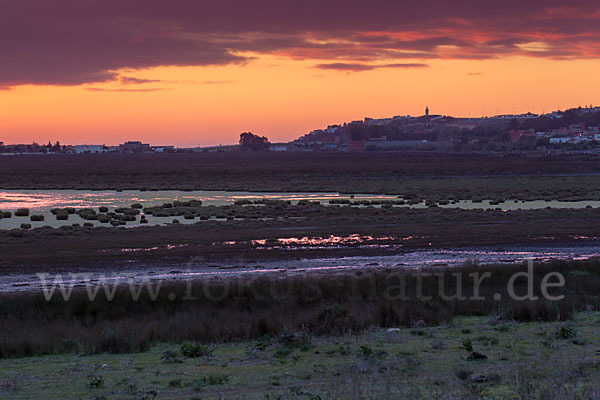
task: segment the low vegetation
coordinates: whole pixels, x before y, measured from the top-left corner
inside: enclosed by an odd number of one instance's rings
[[[26,208],[20,208],[15,211],[14,214],[17,217],[25,217],[29,216],[30,210]]]
[[[306,331],[288,331],[279,336],[262,336],[254,340],[241,340],[228,343],[219,343],[209,357],[185,358],[176,343],[158,343],[141,354],[87,354],[79,353],[0,360],[0,397],[13,399],[48,398],[206,399],[221,398],[274,399],[384,399],[400,398],[421,399],[543,399],[552,400],[595,399],[600,397],[600,368],[598,328],[600,324],[600,313],[587,311],[574,314],[570,324],[577,329],[579,338],[586,343],[580,346],[569,339],[561,339],[557,345],[546,346],[553,333],[565,325],[561,322],[537,322],[521,323],[506,321],[502,330],[486,316],[458,317],[436,326],[421,326],[422,335],[413,335],[414,328],[370,329],[361,332],[311,337],[308,345],[302,346],[289,338],[307,338]],[[464,330],[486,339],[473,341],[473,350],[465,351],[463,344],[466,336]],[[480,359],[470,358],[474,352],[486,356]]]
[[[158,292],[152,286],[143,288],[139,299],[135,300],[130,287],[119,287],[110,301],[105,290],[112,294],[112,287],[100,288],[91,302],[85,289],[75,289],[66,302],[58,289],[50,301],[46,301],[43,294],[19,293],[0,295],[0,358],[71,352],[96,353],[124,353],[146,351],[154,342],[185,342],[181,348],[183,355],[189,357],[211,356],[213,350],[207,343],[257,339],[267,335],[280,338],[280,343],[300,347],[311,344],[307,337],[284,333],[299,331],[312,335],[337,335],[360,332],[370,327],[413,327],[415,337],[426,333],[417,327],[450,323],[455,316],[489,315],[498,331],[512,321],[526,322],[571,320],[575,311],[600,308],[597,290],[600,284],[599,260],[574,262],[556,262],[536,266],[535,285],[537,300],[513,301],[507,294],[507,284],[512,274],[524,270],[524,266],[483,267],[475,265],[443,271],[433,269],[423,276],[415,275],[415,271],[394,269],[361,271],[342,275],[303,275],[284,279],[263,277],[168,283],[163,284]],[[565,295],[562,301],[549,301],[541,297],[539,290],[542,278],[549,272],[559,272],[565,276],[565,287],[553,289],[552,296]],[[469,274],[486,272],[492,274],[479,288],[483,300],[474,298],[474,281]],[[494,339],[468,336],[461,345],[468,351],[484,343],[492,343]],[[456,292],[457,278],[451,274],[461,272],[462,292],[468,299],[451,298]],[[521,294],[527,291],[527,280],[521,279],[515,282],[515,292]],[[574,332],[565,327],[558,336],[572,340]],[[417,292],[419,279],[423,282],[422,298]],[[437,273],[442,273],[444,292],[439,292],[441,277]],[[404,281],[405,294],[401,294],[399,286]],[[501,300],[494,298],[497,293],[503,295]]]

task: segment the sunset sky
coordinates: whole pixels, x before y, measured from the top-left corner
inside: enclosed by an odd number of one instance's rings
[[[11,143],[59,141],[63,143],[114,144],[128,140],[187,146],[235,143],[244,130],[268,136],[272,142],[290,140],[325,125],[372,117],[423,114],[426,105],[436,114],[476,116],[518,112],[539,112],[600,103],[600,2],[591,0],[477,1],[375,1],[189,0],[0,0],[0,141]]]

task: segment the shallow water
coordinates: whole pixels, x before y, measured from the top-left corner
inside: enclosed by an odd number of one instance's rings
[[[97,226],[109,226],[96,221],[87,221],[76,215],[70,215],[67,221],[57,221],[50,211],[55,208],[97,208],[104,205],[110,209],[121,207],[128,207],[132,204],[137,203],[147,206],[157,206],[167,202],[177,201],[201,200],[204,205],[232,205],[235,200],[243,199],[254,200],[264,199],[279,200],[289,200],[293,202],[304,199],[326,203],[332,199],[350,199],[349,196],[336,193],[276,193],[209,191],[146,191],[128,190],[119,192],[113,191],[67,190],[28,190],[24,191],[10,190],[0,191],[0,210],[7,211],[13,211],[19,208],[30,208],[30,214],[43,215],[46,220],[38,222],[31,222],[29,217],[14,217],[0,220],[0,229],[12,229],[19,228],[22,223],[30,223],[33,228],[43,226],[57,227],[79,223],[90,222]],[[398,196],[374,195],[355,195],[355,200],[369,200],[396,199]],[[172,222],[173,218],[155,217],[148,215],[148,225],[158,225]],[[176,217],[181,223],[186,224],[196,223],[200,219],[186,220],[181,217]],[[139,225],[139,222],[129,222],[127,226]]]
[[[55,216],[51,214],[50,209],[67,207],[82,208],[95,208],[103,206],[113,209],[119,207],[127,207],[134,203],[139,203],[146,207],[160,205],[166,202],[178,201],[201,200],[206,205],[231,205],[236,200],[244,199],[253,200],[265,199],[278,200],[288,200],[294,203],[300,200],[320,201],[326,206],[330,200],[398,200],[402,196],[388,195],[356,194],[352,199],[348,194],[332,193],[297,193],[202,191],[146,191],[128,190],[119,192],[113,191],[67,190],[0,190],[0,210],[13,211],[19,208],[30,208],[30,214],[43,215],[46,220],[38,222],[31,222],[29,217],[16,217],[0,219],[0,229],[18,229],[22,223],[30,223],[33,228],[44,226],[58,227],[78,223],[90,222],[96,226],[109,226],[96,221],[86,221],[76,215],[70,215],[67,221],[57,221]],[[505,210],[555,208],[573,208],[600,207],[600,201],[577,201],[573,202],[536,200],[532,201],[524,201],[508,200],[499,204],[491,204],[490,200],[475,202],[468,200],[461,200],[451,204],[438,206],[443,208],[482,209],[500,209]],[[147,216],[148,225],[160,225],[172,222],[173,218]],[[393,205],[397,207],[426,208],[425,202],[411,205]],[[187,224],[196,223],[200,219],[188,220],[177,218],[180,223]],[[129,222],[128,226],[140,225],[139,222]]]
[[[600,256],[600,243],[595,241],[584,243],[580,246],[539,246],[535,247],[515,246],[500,249],[488,248],[469,248],[413,251],[395,255],[383,256],[327,258],[285,261],[273,261],[249,264],[227,263],[216,265],[192,259],[188,262],[149,264],[131,264],[115,273],[110,271],[71,275],[68,271],[61,274],[61,281],[66,288],[88,286],[105,285],[109,288],[115,285],[135,284],[133,285],[148,284],[156,285],[160,282],[222,277],[248,277],[260,275],[286,276],[309,273],[337,273],[360,270],[385,268],[412,269],[430,267],[453,268],[475,261],[480,264],[512,264],[525,262],[529,260],[541,261],[560,260],[582,260]],[[44,283],[40,276],[13,274],[0,277],[0,292],[31,291],[40,291]],[[46,287],[51,287],[56,283],[57,275],[46,275]],[[153,247],[146,249],[132,249],[132,251],[152,251]]]

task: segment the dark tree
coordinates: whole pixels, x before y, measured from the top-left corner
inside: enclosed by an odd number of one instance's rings
[[[269,139],[265,137],[261,137],[250,132],[245,132],[240,135],[239,145],[243,151],[261,151],[268,150],[270,145]]]

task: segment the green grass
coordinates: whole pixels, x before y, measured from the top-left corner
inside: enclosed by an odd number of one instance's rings
[[[56,355],[0,360],[0,398],[21,399],[37,398],[180,399],[255,398],[259,399],[296,398],[316,399],[357,398],[404,398],[419,399],[442,398],[452,393],[453,398],[591,399],[600,397],[600,358],[596,354],[600,347],[600,312],[577,313],[570,327],[576,330],[579,343],[553,337],[566,325],[562,323],[509,323],[510,329],[498,330],[488,317],[457,317],[445,325],[419,328],[425,334],[415,335],[410,327],[392,331],[377,329],[356,335],[312,337],[310,350],[288,345],[286,338],[266,338],[252,342],[218,343],[211,357],[191,358],[180,357],[179,344],[162,343],[141,354]],[[466,337],[472,337],[473,350],[487,355],[489,359],[481,361],[467,361],[468,354],[463,345]],[[164,354],[170,354],[177,362],[165,360]],[[544,344],[553,340],[553,347]]]

